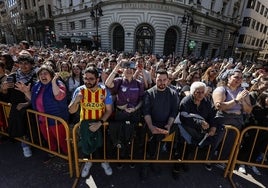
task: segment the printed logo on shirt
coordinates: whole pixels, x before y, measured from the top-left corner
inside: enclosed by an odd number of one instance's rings
[[[86,109],[87,110],[102,110],[104,107],[104,103],[96,103],[92,102],[90,103],[86,103],[82,104],[82,108]]]

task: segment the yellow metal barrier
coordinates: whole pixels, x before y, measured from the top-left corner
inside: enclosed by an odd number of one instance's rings
[[[175,133],[168,135],[162,140],[159,143],[157,149],[157,155],[155,159],[151,159],[147,157],[146,152],[147,154],[147,148],[148,136],[146,133],[144,140],[144,148],[142,157],[136,155],[134,147],[133,148],[135,137],[132,141],[130,145],[130,154],[129,158],[125,159],[121,159],[119,153],[120,155],[120,148],[117,149],[117,155],[112,157],[107,155],[107,144],[106,140],[107,130],[107,123],[104,127],[103,132],[104,138],[104,142],[103,151],[104,155],[102,159],[93,158],[92,154],[87,158],[79,157],[79,150],[78,146],[79,136],[78,134],[80,125],[79,123],[74,126],[73,131],[73,136],[74,160],[77,180],[76,178],[73,188],[77,182],[81,172],[79,163],[89,162],[102,162],[133,163],[205,163],[223,163],[227,166],[224,173],[224,177],[226,177],[228,173],[229,168],[231,164],[234,153],[240,134],[238,129],[232,126],[225,126],[226,130],[223,141],[219,148],[218,154],[216,159],[212,160],[209,158],[211,150],[211,146],[207,147],[206,149],[205,157],[199,154],[204,152],[204,150],[196,146],[194,153],[193,158],[189,159],[185,159],[185,151],[189,145],[185,142],[183,146],[183,153],[181,159],[177,159],[173,157],[172,149],[174,144]],[[234,131],[236,135],[234,143],[228,159],[220,159],[226,136],[230,131]],[[166,155],[160,155],[161,151],[161,144],[165,142],[169,143],[170,149]]]
[[[268,127],[250,126],[246,128],[241,132],[241,135],[237,144],[236,150],[235,151],[230,169],[229,178],[231,182],[233,187],[236,187],[235,183],[234,183],[232,178],[234,169],[236,165],[244,164],[245,165],[260,167],[264,168],[268,168],[268,163],[264,164],[265,157],[263,157],[262,161],[259,163],[254,161],[256,160],[251,158],[256,144],[256,142],[259,137],[260,130],[261,131],[266,131],[268,134]],[[247,160],[242,160],[238,159],[239,154],[238,156],[240,149],[241,151],[241,145],[245,136],[245,135],[249,133],[249,131],[254,131],[256,132],[253,140],[252,147],[250,148],[248,148],[250,152],[248,158],[247,156]],[[266,145],[266,149],[263,151],[263,155],[266,156],[267,156],[268,150],[268,145]]]
[[[8,119],[11,107],[11,104],[9,103],[4,102],[0,101],[0,113],[2,113],[1,115],[2,119],[0,120],[5,122],[1,122],[6,126],[0,127],[0,134],[7,136],[9,135],[7,133]]]
[[[21,139],[17,139],[19,140],[33,146],[46,152],[50,153],[68,161],[69,167],[70,177],[74,176],[73,175],[72,156],[71,143],[70,132],[69,127],[66,121],[59,117],[39,112],[29,109],[27,111],[28,126],[29,124],[30,139],[29,141],[24,139],[20,140]],[[48,147],[44,146],[42,142],[42,137],[41,132],[39,126],[39,118],[42,117],[46,119],[46,131],[47,129],[48,130],[48,119],[52,119],[55,123],[56,132],[57,146],[57,151],[52,151],[51,149],[50,142],[49,137],[50,139],[49,132],[47,131],[48,136]],[[64,154],[60,149],[59,136],[58,132],[59,133],[58,127],[59,123],[63,125],[65,130],[66,136],[67,154]],[[37,135],[36,134],[37,133],[38,140],[37,141],[33,138]],[[35,132],[34,132],[33,128],[37,128],[37,132]]]
[[[23,142],[34,147],[57,156],[63,159],[67,160],[69,167],[70,177],[73,177],[73,169],[71,143],[70,132],[69,127],[65,120],[59,117],[39,112],[29,109],[27,111],[28,128],[29,132],[29,138],[23,137],[19,137],[13,138],[19,141]],[[48,147],[43,144],[43,140],[44,140],[40,131],[39,124],[39,120],[40,116],[44,118],[46,122],[46,129],[48,129],[48,119],[53,119],[51,120],[55,121],[57,145],[58,150],[56,151],[52,151],[49,142],[50,144],[49,136],[49,132],[47,132],[48,136]],[[59,123],[63,125],[65,130],[66,136],[67,153],[65,154],[61,152],[59,145],[59,132],[58,127]],[[4,120],[6,121],[6,125],[8,126],[8,119],[11,105],[7,103],[3,102],[0,101],[0,107],[3,112],[4,116]],[[1,127],[0,132],[0,134],[7,136],[9,136],[9,135],[6,128]]]
[[[148,149],[147,146],[148,138],[149,140],[147,133],[144,137],[143,145],[143,149],[137,151],[137,148],[135,148],[135,138],[131,141],[130,146],[130,154],[129,158],[125,159],[120,158],[120,154],[121,150],[117,147],[116,156],[108,156],[107,153],[108,148],[107,145],[107,137],[108,123],[104,123],[103,136],[103,158],[94,158],[91,154],[88,159],[83,158],[79,157],[79,150],[78,146],[79,136],[78,132],[79,132],[80,125],[79,123],[74,126],[72,132],[73,146],[75,170],[76,175],[76,179],[73,187],[75,187],[79,177],[80,177],[80,163],[84,163],[89,161],[94,162],[101,162],[134,163],[193,163],[197,164],[204,163],[221,163],[226,164],[226,168],[224,172],[224,176],[225,178],[230,171],[229,175],[231,178],[233,169],[235,164],[239,162],[237,159],[233,164],[232,160],[235,154],[235,159],[236,159],[240,143],[241,143],[240,133],[238,129],[232,126],[225,126],[226,131],[221,144],[218,149],[217,159],[210,159],[211,153],[211,146],[204,148],[195,147],[193,155],[190,159],[185,157],[185,152],[189,146],[186,142],[183,145],[181,158],[179,159],[173,157],[172,149],[174,144],[175,133],[168,135],[162,140],[158,143],[157,152],[156,158],[152,159],[148,158],[146,154]],[[27,110],[27,116],[29,128],[30,135],[30,139],[28,140],[24,138],[14,138],[20,141],[24,142],[37,148],[60,157],[68,161],[69,165],[70,177],[74,176],[73,175],[72,156],[71,145],[71,141],[69,128],[67,123],[61,118],[32,110]],[[67,155],[62,153],[58,148],[58,152],[50,151],[50,145],[47,147],[43,145],[42,140],[42,136],[38,124],[38,119],[42,115],[46,120],[46,125],[48,118],[55,120],[55,122],[62,124],[65,128],[66,134],[67,149],[68,151]],[[235,140],[231,151],[228,159],[221,159],[221,155],[224,145],[226,137],[229,131],[235,132]],[[6,103],[0,101],[0,107],[2,108],[5,115],[5,119],[6,123],[9,115],[10,105]],[[170,150],[167,150],[163,156],[162,148],[163,144],[164,143],[168,144]],[[0,129],[0,134],[7,135],[8,137],[6,130]],[[138,152],[142,152],[142,155],[137,155]],[[33,130],[33,128],[37,128],[37,130]],[[58,147],[59,148],[59,143],[57,143]],[[259,164],[255,166],[261,166]]]

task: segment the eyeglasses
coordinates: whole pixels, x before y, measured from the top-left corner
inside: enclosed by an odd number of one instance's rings
[[[200,77],[192,77],[195,79],[200,79]]]
[[[217,70],[212,70],[209,72],[213,72],[211,73],[216,72],[217,72]]]

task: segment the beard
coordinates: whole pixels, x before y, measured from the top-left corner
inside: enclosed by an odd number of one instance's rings
[[[167,88],[166,84],[161,84],[157,85],[157,88],[160,90],[165,90],[166,86]]]
[[[95,83],[85,83],[85,84],[88,89],[95,88],[93,87],[97,86],[97,81],[93,82]]]

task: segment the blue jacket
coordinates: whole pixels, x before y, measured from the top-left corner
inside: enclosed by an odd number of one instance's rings
[[[52,85],[51,81],[49,84],[45,85],[44,85],[40,82],[38,82],[33,86],[32,91],[31,98],[32,106],[34,110],[37,110],[36,104],[36,100],[42,86],[46,87],[45,88],[43,95],[44,113],[60,117],[64,119],[66,121],[68,121],[69,116],[67,100],[67,97],[66,97],[62,100],[59,101],[55,99],[54,95],[53,94]],[[48,124],[49,126],[54,125],[56,124],[54,120],[52,119],[48,119]],[[58,85],[60,81],[57,81],[57,83]]]

